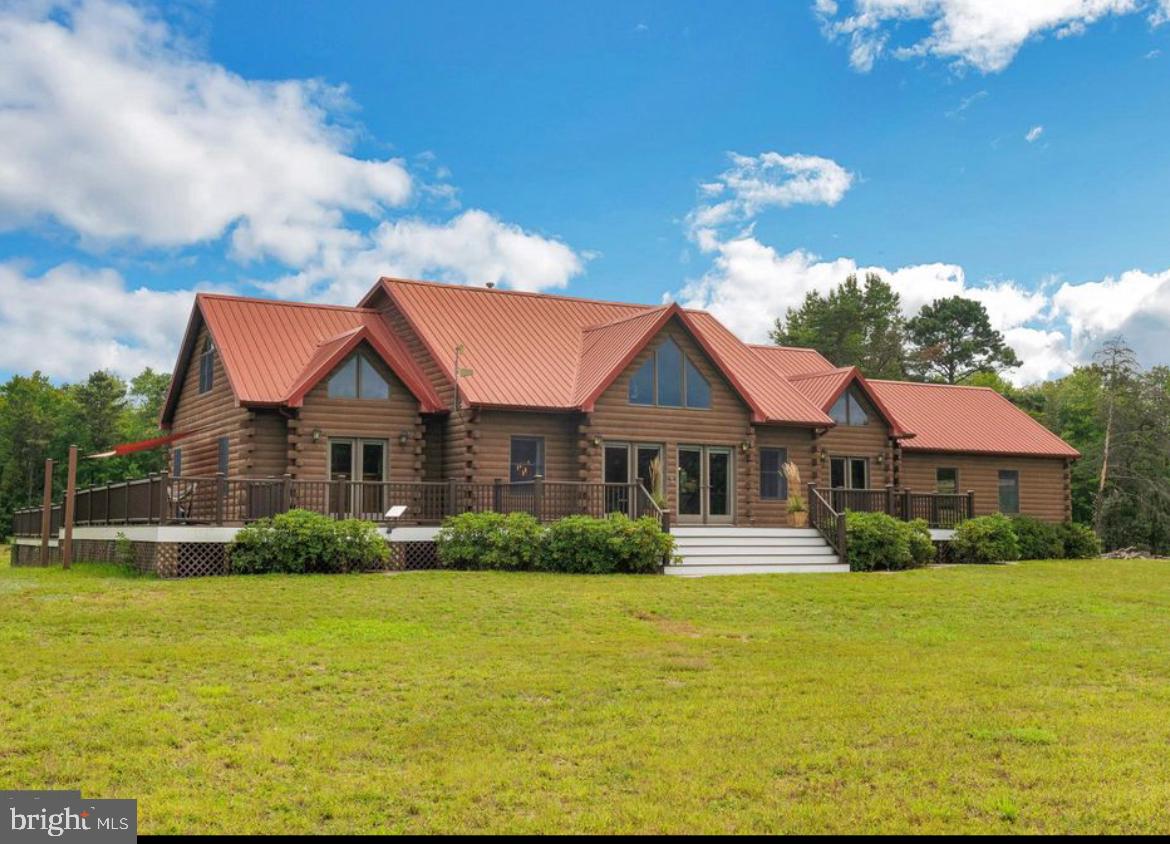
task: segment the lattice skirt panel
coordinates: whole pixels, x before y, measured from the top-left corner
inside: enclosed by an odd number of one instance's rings
[[[391,554],[387,569],[401,571],[434,569],[442,568],[436,552],[436,544],[432,541],[412,541],[408,542],[390,542]]]

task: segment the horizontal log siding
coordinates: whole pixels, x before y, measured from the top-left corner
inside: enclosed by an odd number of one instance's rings
[[[446,417],[430,416],[425,419],[423,450],[423,476],[425,481],[441,481],[445,479],[444,470],[444,463],[446,427]]]
[[[290,437],[295,463],[290,471],[299,479],[326,479],[328,470],[328,440],[332,437],[356,437],[387,440],[388,445],[389,481],[407,481],[422,480],[422,426],[418,411],[418,401],[405,386],[371,351],[366,355],[390,384],[391,394],[389,400],[332,399],[328,397],[328,375],[307,394]],[[406,447],[399,445],[399,436],[404,430],[410,435]],[[322,435],[318,443],[312,443],[313,429],[320,429]]]
[[[472,444],[475,465],[474,482],[490,482],[496,479],[510,480],[511,436],[543,436],[545,445],[545,479],[556,481],[577,481],[576,433],[579,415],[574,413],[552,413],[493,411],[484,410],[479,416]]]
[[[769,426],[758,426],[756,430],[756,449],[750,456],[750,485],[749,496],[753,501],[753,523],[762,526],[783,526],[787,524],[787,500],[767,500],[759,498],[760,486],[760,469],[758,449],[769,447],[787,448],[788,459],[798,467],[803,482],[807,483],[813,476],[813,453],[815,442],[812,429]],[[805,496],[805,491],[800,489],[801,496]]]
[[[389,328],[407,348],[414,360],[420,367],[442,400],[445,408],[452,405],[453,388],[448,378],[428,351],[426,346],[394,303],[390,301],[383,291],[379,290],[372,305],[376,308],[387,322]],[[449,351],[453,362],[454,348]]]
[[[895,482],[894,463],[894,452],[890,439],[889,427],[870,404],[862,398],[862,402],[869,421],[865,426],[848,426],[841,424],[827,430],[818,437],[818,446],[825,452],[825,457],[814,470],[814,481],[821,486],[828,486],[831,478],[829,459],[834,456],[869,458],[870,488],[882,487]],[[877,463],[880,455],[882,464]]]
[[[266,477],[283,475],[288,470],[287,453],[287,440],[288,428],[285,416],[274,410],[257,410],[251,414],[250,425],[245,428],[245,446],[247,474],[251,476]]]
[[[975,494],[975,510],[977,515],[986,515],[998,511],[998,471],[1015,469],[1020,475],[1020,512],[1052,523],[1069,519],[1071,501],[1065,460],[1058,458],[1035,458],[903,452],[901,462],[902,485],[915,491],[932,492],[936,490],[936,468],[953,467],[958,469],[960,491],[973,490]]]
[[[218,439],[226,435],[229,439],[229,457],[228,474],[239,475],[247,474],[243,449],[244,429],[249,422],[249,411],[237,405],[219,354],[215,354],[213,384],[211,391],[199,394],[199,374],[201,354],[208,332],[204,325],[199,331],[186,372],[180,375],[181,386],[173,418],[172,429],[175,433],[199,429],[199,434],[176,444],[175,448],[182,450],[182,474],[189,476],[214,475],[218,468]]]
[[[668,505],[672,513],[677,513],[677,445],[719,445],[732,447],[735,458],[735,519],[737,524],[751,524],[751,503],[748,496],[748,461],[738,445],[751,439],[750,410],[689,334],[676,320],[672,320],[599,398],[589,419],[587,437],[601,436],[604,440],[664,444],[664,480]],[[710,384],[711,408],[704,410],[631,405],[628,400],[628,384],[632,375],[666,336],[672,337]],[[587,480],[599,483],[602,479],[602,449],[595,449],[585,442]]]

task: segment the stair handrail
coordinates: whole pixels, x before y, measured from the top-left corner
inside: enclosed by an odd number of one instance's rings
[[[816,487],[815,483],[808,483],[809,523],[835,551],[841,563],[847,563],[846,519],[845,513],[836,511]]]

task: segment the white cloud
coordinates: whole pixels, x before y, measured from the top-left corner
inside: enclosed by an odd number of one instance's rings
[[[162,371],[170,371],[194,296],[194,290],[157,291],[145,288],[129,289],[120,274],[112,270],[92,270],[64,263],[36,277],[30,276],[17,263],[0,263],[0,334],[5,338],[0,347],[0,370],[27,372],[38,369],[54,379],[79,379],[97,369],[109,369],[129,378],[148,365]]]
[[[1170,13],[1170,0],[853,0],[848,11],[840,12],[837,3],[817,1],[814,6],[826,35],[833,39],[842,38],[848,41],[852,66],[866,73],[885,52],[902,59],[929,55],[988,73],[1004,70],[1027,41],[1050,33],[1058,38],[1082,34],[1090,25],[1107,16],[1145,12],[1153,26],[1166,22]],[[930,26],[929,35],[890,46],[900,25],[919,21]]]
[[[1038,125],[1031,128],[1025,135],[1025,140],[1030,144],[1038,140],[1044,132],[1044,128],[1042,125]]]
[[[1046,286],[1032,291],[1011,280],[977,284],[969,283],[960,265],[936,263],[895,267],[867,266],[845,257],[827,260],[801,249],[782,254],[749,234],[715,244],[712,266],[702,277],[691,281],[670,296],[688,307],[709,310],[747,341],[766,342],[775,317],[783,316],[788,308],[798,306],[809,291],[826,293],[852,273],[878,272],[901,297],[905,314],[912,316],[933,299],[959,295],[983,302],[994,329],[1001,331],[1025,364],[1008,377],[1021,385],[1067,373],[1074,365],[1087,361],[1102,339],[1118,332],[1124,335],[1147,364],[1170,363],[1170,352],[1164,340],[1170,333],[1170,271],[1152,275],[1135,270],[1099,281],[1063,285],[1053,294]]]
[[[726,224],[746,221],[769,207],[787,207],[798,204],[834,206],[838,203],[853,184],[855,175],[831,159],[811,155],[766,152],[752,157],[729,152],[731,167],[714,180],[700,185],[700,193],[709,203],[698,206],[688,216],[687,221],[693,237],[705,248],[715,228]]]
[[[523,291],[565,287],[571,278],[583,271],[584,258],[559,240],[524,231],[481,210],[471,209],[443,225],[412,218],[384,223],[354,243],[324,250],[321,260],[301,271],[264,286],[278,295],[346,303],[355,302],[380,275],[424,277],[455,282],[498,283]]]
[[[451,213],[459,207],[458,191],[431,151],[418,152],[411,160],[362,158],[352,152],[358,129],[344,125],[351,108],[343,89],[317,80],[254,81],[198,56],[178,33],[143,7],[113,0],[0,0],[0,232],[51,222],[78,235],[82,248],[149,259],[162,248],[190,258],[194,247],[226,239],[228,256],[239,263],[272,258],[288,269],[277,282],[253,281],[280,295],[353,303],[382,274],[434,276],[449,280],[499,283],[526,290],[563,287],[590,258],[561,242],[472,208],[450,219],[425,219],[419,203]],[[78,378],[100,366],[131,374],[147,364],[170,369],[190,306],[192,291],[127,290],[120,273],[65,264],[33,279],[13,261],[2,265],[0,370],[26,371],[38,366],[59,378]],[[84,307],[61,308],[62,302],[85,302]]]
[[[166,25],[147,16],[140,8],[106,0],[83,0],[77,3],[12,4],[0,11],[0,224],[11,229],[47,217],[75,231],[90,243],[175,247],[214,240],[230,230],[233,250],[242,259],[271,256],[294,266],[312,258],[323,245],[348,239],[343,217],[350,212],[378,216],[385,207],[402,205],[411,195],[411,178],[400,160],[362,160],[346,153],[351,137],[331,119],[345,110],[344,90],[316,81],[250,81],[192,55]]]

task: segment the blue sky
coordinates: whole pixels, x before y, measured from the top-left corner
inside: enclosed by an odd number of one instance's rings
[[[1033,4],[882,0],[800,2],[561,4],[248,2],[167,6],[86,0],[78,3],[0,3],[0,328],[9,337],[0,372],[44,369],[57,379],[77,378],[98,365],[129,373],[146,364],[169,368],[194,289],[351,302],[383,272],[649,302],[669,297],[710,309],[751,340],[809,289],[825,289],[853,268],[877,268],[893,279],[910,313],[937,295],[974,294],[1026,360],[1019,382],[1060,374],[1090,354],[1102,337],[1123,331],[1148,363],[1170,361],[1161,339],[1170,324],[1170,142],[1170,28],[1163,0],[1038,0]],[[60,302],[78,296],[93,304],[84,314],[61,316]]]

